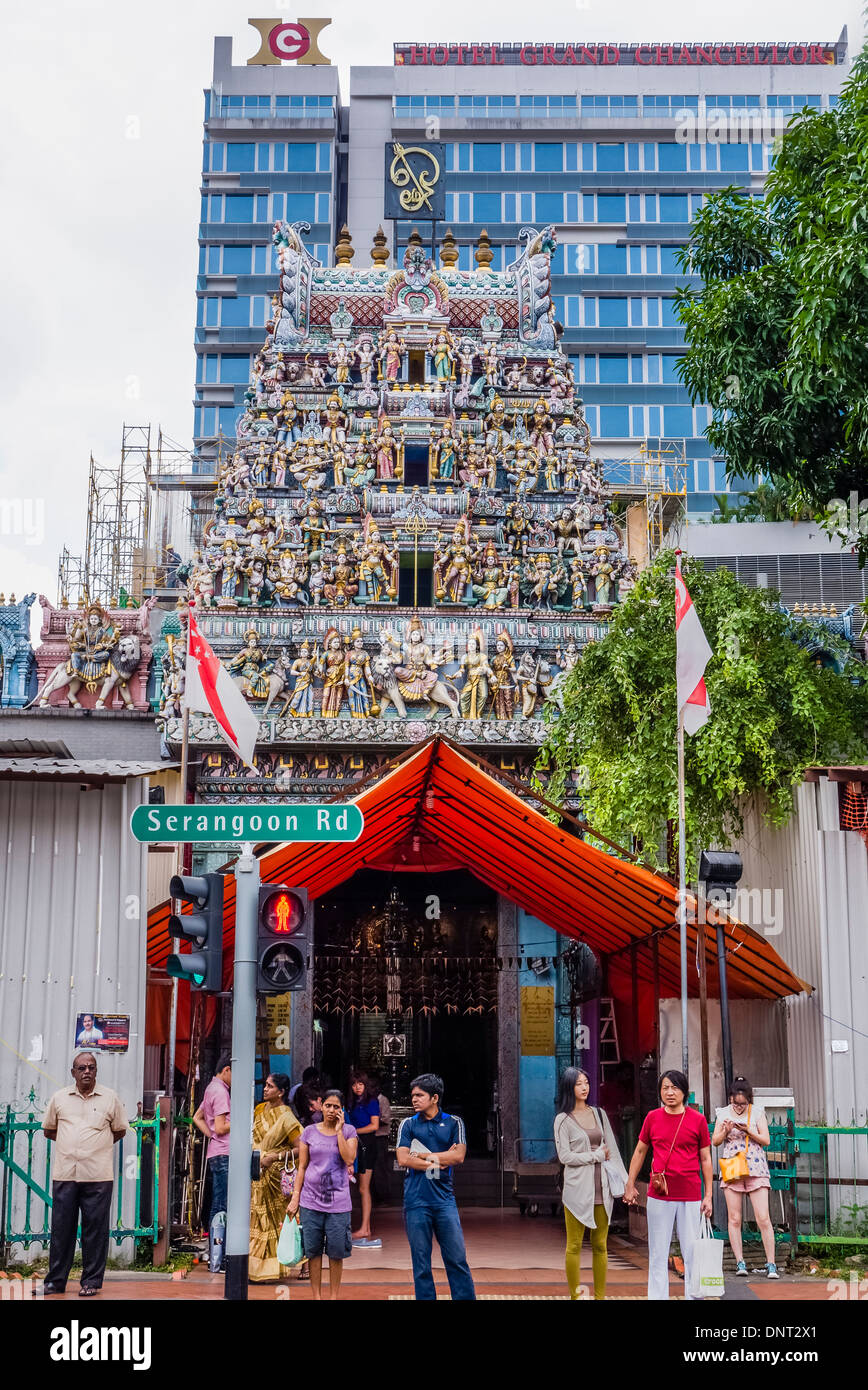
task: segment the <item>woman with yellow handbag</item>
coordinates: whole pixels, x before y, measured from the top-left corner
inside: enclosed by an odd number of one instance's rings
[[[742,1234],[742,1213],[744,1194],[748,1193],[761,1235],[767,1262],[766,1270],[768,1279],[779,1279],[775,1261],[775,1237],[769,1213],[770,1176],[765,1151],[771,1141],[764,1111],[754,1105],[752,1088],[743,1077],[735,1077],[730,1088],[730,1104],[717,1112],[712,1144],[716,1147],[723,1145],[720,1161],[720,1177],[727,1205],[729,1238],[737,1262],[736,1275],[747,1277],[748,1271],[743,1255]]]

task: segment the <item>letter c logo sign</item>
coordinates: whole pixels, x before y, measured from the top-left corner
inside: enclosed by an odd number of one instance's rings
[[[268,36],[268,43],[272,53],[280,60],[298,60],[304,57],[309,51],[311,42],[310,35],[306,28],[299,22],[291,22],[278,25],[271,30]]]

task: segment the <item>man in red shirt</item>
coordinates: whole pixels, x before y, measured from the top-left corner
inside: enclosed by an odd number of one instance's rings
[[[631,1162],[624,1197],[625,1203],[636,1204],[636,1180],[650,1148],[652,1152],[652,1167],[646,1206],[649,1251],[648,1300],[669,1299],[668,1259],[673,1230],[676,1225],[684,1264],[686,1297],[691,1298],[690,1283],[694,1243],[698,1239],[700,1215],[712,1216],[712,1169],[709,1132],[704,1116],[686,1106],[689,1084],[686,1075],[676,1070],[670,1070],[662,1074],[659,1089],[661,1106],[646,1115]]]

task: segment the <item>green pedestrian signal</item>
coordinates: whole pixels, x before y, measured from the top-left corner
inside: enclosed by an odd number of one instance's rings
[[[172,915],[167,925],[170,938],[192,942],[193,950],[170,954],[167,964],[167,973],[172,977],[188,981],[193,989],[217,994],[222,988],[223,932],[224,928],[223,915],[224,884],[222,875],[213,873],[200,876],[173,876],[170,883],[170,895],[177,902],[190,904],[192,911]]]

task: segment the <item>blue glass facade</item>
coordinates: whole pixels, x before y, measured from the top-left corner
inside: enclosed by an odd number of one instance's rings
[[[384,220],[383,153],[387,142],[437,140],[446,145],[446,215],[435,240],[451,227],[459,246],[459,269],[470,271],[480,231],[489,233],[496,271],[513,261],[521,228],[554,223],[559,243],[553,266],[554,305],[600,455],[613,461],[638,459],[640,444],[683,452],[692,511],[709,512],[726,485],[724,463],[705,440],[709,407],[692,405],[677,373],[684,338],[675,314],[676,288],[689,283],[676,258],[707,195],[733,184],[760,198],[776,138],[796,110],[833,108],[846,71],[841,56],[833,66],[703,70],[694,92],[670,90],[678,78],[689,87],[688,74],[634,67],[615,73],[585,68],[571,76],[577,90],[564,93],[565,73],[559,69],[380,68],[351,70],[349,104],[341,107],[335,68],[232,67],[230,40],[216,40],[214,86],[206,95],[198,292],[195,434],[204,457],[215,452],[214,435],[232,435],[252,359],[262,340],[275,279],[270,230],[276,219],[309,222],[308,245],[327,263],[337,230],[347,220],[360,264],[380,223],[400,259],[414,223]],[[430,224],[419,224],[424,240],[430,244]]]

